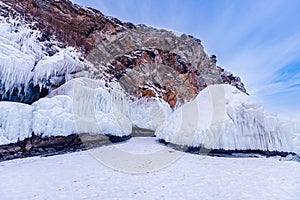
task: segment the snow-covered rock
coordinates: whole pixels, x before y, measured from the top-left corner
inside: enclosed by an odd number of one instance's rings
[[[82,71],[88,65],[80,60],[80,54],[75,49],[70,47],[61,49],[56,41],[48,41],[40,42],[41,32],[32,28],[30,24],[25,24],[25,22],[18,18],[4,17],[0,16],[0,97],[1,99],[17,101],[32,103],[32,101],[28,99],[32,99],[35,94],[31,94],[31,88],[38,86],[41,91],[42,88],[51,89],[51,86],[58,86],[72,78],[72,74]],[[51,51],[54,51],[54,55],[49,54],[49,46],[51,46]],[[29,96],[26,101],[25,96]],[[36,100],[40,97],[38,97],[33,100]]]
[[[83,67],[83,63],[78,59],[79,55],[76,55],[75,49],[71,48],[65,48],[67,49],[62,49],[61,51],[50,57],[46,56],[38,62],[34,68],[33,74],[33,81],[35,85],[39,84],[48,83],[49,80],[51,85],[51,78],[58,77],[64,77],[65,79],[63,83],[69,80],[67,75],[69,75],[76,72],[76,71],[80,71]],[[57,81],[52,81],[52,85],[58,85]]]
[[[241,92],[232,86],[228,85],[212,85],[200,92],[195,100],[188,103],[177,110],[169,117],[165,123],[156,133],[158,137],[174,144],[192,146],[199,146],[211,149],[242,150],[251,150],[292,151],[299,153],[299,149],[300,141],[296,137],[300,130],[295,123],[282,121],[275,116],[267,113],[249,96]]]

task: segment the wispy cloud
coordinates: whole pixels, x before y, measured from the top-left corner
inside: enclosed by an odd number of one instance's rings
[[[258,92],[262,90],[265,86],[273,83],[282,82],[287,82],[291,81],[290,78],[293,78],[295,69],[296,70],[300,68],[297,66],[290,68],[290,64],[300,59],[299,57],[300,49],[300,35],[296,35],[284,40],[280,40],[270,43],[271,42],[266,42],[257,46],[248,47],[247,49],[244,49],[234,55],[236,56],[231,59],[225,59],[226,66],[230,66],[234,71],[236,71],[243,76],[246,81],[253,92]],[[282,75],[284,75],[284,79],[282,79]]]

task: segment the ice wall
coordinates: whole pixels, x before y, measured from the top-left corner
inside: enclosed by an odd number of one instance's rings
[[[95,80],[87,78],[76,78],[69,81],[51,92],[48,96],[37,101],[30,106],[22,103],[0,102],[0,117],[1,137],[0,142],[3,144],[23,139],[30,136],[32,132],[39,135],[42,134],[45,136],[68,135],[75,133],[106,134],[120,136],[129,135],[132,130],[132,126],[153,130],[155,130],[160,127],[171,113],[172,111],[168,104],[156,98],[148,99],[130,100],[118,83],[114,82],[108,84],[101,80]]]
[[[49,94],[49,96],[41,99],[31,105],[9,102],[0,102],[0,134],[2,143],[15,142],[19,139],[21,140],[30,136],[32,132],[39,135],[43,134],[44,136],[69,135],[74,133],[107,134],[119,136],[130,135],[132,128],[132,123],[129,117],[129,102],[121,87],[117,85],[112,85],[113,88],[106,87],[103,81],[98,81],[86,78],[76,78],[68,82],[56,90]]]
[[[212,85],[200,92],[195,100],[186,104],[174,112],[167,120],[163,126],[156,133],[157,137],[178,145],[197,146],[201,146],[209,149],[244,150],[250,149],[254,150],[289,151],[299,152],[300,141],[296,137],[300,130],[296,123],[288,122],[284,122],[280,120],[275,116],[267,113],[249,96],[239,91],[231,85]]]
[[[32,132],[45,135],[68,135],[73,133],[108,134],[120,136],[129,135],[133,126],[152,130],[156,130],[157,137],[178,145],[201,146],[211,149],[243,150],[250,149],[254,150],[291,151],[300,154],[300,124],[290,121],[282,121],[275,116],[267,113],[248,96],[229,85],[221,85],[209,86],[199,94],[195,100],[186,104],[172,113],[167,104],[158,99],[141,99],[130,102],[118,83],[107,84],[103,81],[98,81],[86,78],[75,78],[50,93],[48,97],[41,99],[30,106],[22,103],[0,102],[0,144],[15,142],[30,136]]]

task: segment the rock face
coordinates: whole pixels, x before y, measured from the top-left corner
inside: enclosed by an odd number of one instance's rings
[[[71,135],[66,137],[60,136],[53,137],[43,138],[33,135],[33,136],[22,141],[12,144],[4,145],[0,146],[0,161],[10,160],[12,159],[29,157],[30,156],[45,155],[56,154],[60,154],[66,152],[72,152],[80,149],[84,149],[84,146],[80,139],[78,135]]]
[[[14,144],[0,147],[0,161],[8,159],[59,152],[71,151],[84,148],[77,135],[87,133],[95,135],[97,142],[118,141],[133,135],[153,135],[155,130],[162,125],[172,112],[184,104],[193,101],[201,91],[210,85],[226,83],[232,85],[246,94],[244,86],[239,78],[217,66],[216,55],[208,56],[199,39],[185,34],[177,35],[170,31],[145,26],[122,22],[118,19],[106,16],[99,11],[92,8],[83,8],[67,0],[0,0],[0,101],[13,101],[0,103],[0,125],[0,143],[5,144],[22,140]],[[21,123],[26,124],[27,129],[19,129]],[[43,137],[30,136],[32,132]],[[89,135],[79,138],[89,140]],[[20,107],[25,108],[20,113]],[[94,130],[91,124],[96,125]]]
[[[52,0],[43,1],[39,0],[1,0],[9,6],[7,7],[1,6],[1,16],[23,16],[27,23],[35,23],[34,27],[40,30],[43,35],[38,39],[41,41],[50,40],[54,38],[64,46],[72,46],[81,51],[86,60],[94,66],[93,73],[99,75],[95,78],[104,78],[108,81],[117,80],[125,89],[129,95],[154,97],[152,96],[156,96],[165,100],[173,108],[194,99],[198,93],[208,85],[225,83],[232,84],[245,93],[246,91],[239,78],[232,77],[216,67],[216,56],[209,57],[205,52],[200,40],[184,34],[177,36],[172,32],[140,25],[136,26],[130,23],[124,23],[115,18],[105,16],[100,11],[90,8],[86,9],[73,4],[68,0],[62,0],[58,1]],[[42,94],[37,94],[37,98],[47,95],[47,90],[44,90]],[[30,99],[26,102],[30,103]]]
[[[76,5],[72,4],[72,2],[68,0],[63,0],[59,1],[55,0],[4,0],[1,1],[11,6],[12,10],[8,11],[2,11],[7,15],[13,12],[25,16],[26,22],[38,22],[36,25],[38,29],[42,30],[44,39],[54,36],[66,45],[76,47],[86,52],[95,46],[95,39],[92,33],[97,32],[105,37],[107,35],[113,35],[123,31],[126,28],[130,29],[135,27],[133,24],[120,22],[118,19],[112,18],[109,19],[97,10],[91,8],[85,9]]]
[[[222,68],[218,66],[219,67],[217,67],[221,75],[223,83],[232,85],[234,86],[241,91],[247,94],[248,94],[244,86],[243,81],[242,83],[240,77],[236,76],[235,76],[231,73],[226,71]]]
[[[92,148],[110,144],[112,143],[124,141],[130,139],[130,136],[120,137],[102,135],[92,136],[88,134],[79,135],[73,134],[66,136],[59,136],[43,137],[32,134],[32,136],[22,141],[5,145],[0,145],[0,162],[13,159],[29,157],[34,156],[48,156],[61,154],[69,152],[73,152]]]

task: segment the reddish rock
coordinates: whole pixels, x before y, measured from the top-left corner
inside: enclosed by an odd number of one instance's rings
[[[155,97],[156,96],[154,91],[153,91],[149,89],[145,89],[147,90],[142,90],[141,92],[143,97],[144,96],[151,97]]]

